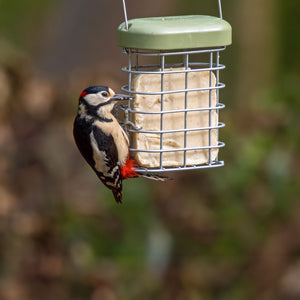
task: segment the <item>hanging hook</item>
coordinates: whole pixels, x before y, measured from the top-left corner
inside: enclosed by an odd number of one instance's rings
[[[125,0],[123,0],[123,8],[125,20],[125,25],[127,31],[128,29],[128,25],[127,14]]]
[[[218,0],[219,12],[219,16],[222,20],[223,18],[222,11],[221,0]]]
[[[128,24],[127,13],[125,0],[122,0],[123,4],[123,9],[124,13],[125,23],[126,30],[128,30]],[[222,20],[223,18],[222,9],[221,0],[218,0],[219,14],[219,16]]]

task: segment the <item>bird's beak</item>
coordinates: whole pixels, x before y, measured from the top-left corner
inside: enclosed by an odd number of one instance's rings
[[[110,99],[116,101],[128,100],[132,100],[136,97],[127,95],[121,94],[116,94]]]

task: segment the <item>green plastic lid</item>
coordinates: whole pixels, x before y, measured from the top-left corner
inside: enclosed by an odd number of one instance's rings
[[[202,15],[188,15],[184,16],[179,16],[157,17],[134,19],[128,21],[128,31],[126,28],[125,22],[118,27],[117,45],[126,48],[157,50],[186,49],[225,46],[231,44],[231,27],[229,23],[224,20],[217,17]]]

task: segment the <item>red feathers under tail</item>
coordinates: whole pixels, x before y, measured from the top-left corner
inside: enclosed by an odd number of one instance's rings
[[[121,171],[122,179],[140,177],[142,177],[154,180],[163,181],[168,180],[169,178],[165,176],[157,175],[150,173],[142,173],[136,172],[136,167],[137,169],[138,165],[136,161],[130,158],[128,158],[126,162],[122,168],[121,167]]]
[[[128,158],[126,162],[122,168],[121,169],[121,174],[123,179],[136,177],[140,177],[140,175],[136,173],[135,168],[136,167],[138,166],[137,162],[135,160]]]

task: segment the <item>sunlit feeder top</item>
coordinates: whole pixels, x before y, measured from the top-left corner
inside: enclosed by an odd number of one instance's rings
[[[118,46],[125,48],[156,50],[166,50],[187,49],[213,47],[226,46],[231,44],[231,27],[229,23],[221,18],[204,15],[188,15],[184,16],[178,16],[156,17],[133,19],[128,21],[128,30],[125,22],[118,27],[118,33],[117,40]]]

